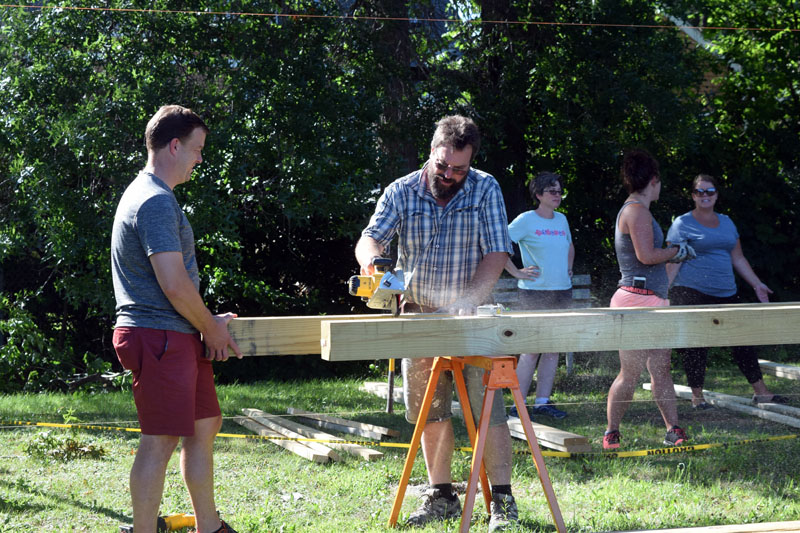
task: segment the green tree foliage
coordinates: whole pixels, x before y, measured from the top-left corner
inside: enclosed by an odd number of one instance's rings
[[[791,1],[739,4],[673,0],[666,2],[511,0],[340,1],[244,1],[231,5],[199,0],[189,12],[177,12],[171,3],[140,4],[125,0],[108,4],[121,10],[89,10],[0,8],[0,263],[5,295],[5,350],[25,351],[15,338],[40,339],[31,345],[30,371],[57,363],[60,372],[85,371],[99,360],[115,362],[110,340],[114,304],[108,257],[111,222],[121,192],[145,162],[143,132],[147,119],[163,103],[179,103],[197,110],[211,127],[203,162],[190,183],[175,190],[195,230],[203,296],[213,311],[235,311],[244,316],[363,312],[362,303],[346,294],[344,281],[357,269],[351,250],[373,207],[379,188],[419,166],[426,156],[434,120],[456,110],[477,118],[485,140],[475,166],[495,174],[504,190],[510,218],[529,207],[525,184],[540,170],[565,174],[570,194],[565,203],[578,249],[578,270],[593,274],[595,294],[603,296],[617,279],[612,250],[613,219],[622,198],[617,171],[622,149],[645,146],[661,160],[665,187],[654,212],[662,226],[690,207],[686,194],[691,177],[701,171],[721,176],[726,185],[722,205],[739,225],[746,252],[758,272],[783,300],[797,296],[797,265],[798,135],[798,41],[791,32],[706,30],[718,55],[698,46],[671,24],[667,14],[705,26],[798,27]],[[249,375],[293,375],[296,361],[265,359],[220,366],[232,378]],[[706,73],[720,75],[709,93],[700,87]],[[502,24],[505,20],[557,22],[562,24]],[[15,334],[8,325],[12,308],[26,313],[15,315]],[[302,366],[331,371],[307,357]],[[278,16],[265,13],[320,15],[313,18]],[[743,65],[740,72],[729,70],[728,60]],[[24,373],[10,378],[22,387]]]
[[[194,226],[205,299],[211,308],[249,315],[300,314],[349,310],[357,304],[346,293],[343,282],[356,266],[352,256],[344,256],[369,210],[367,199],[382,161],[375,128],[381,109],[349,64],[339,60],[344,28],[335,22],[273,17],[180,14],[144,12],[4,9],[2,52],[3,173],[2,258],[9,293],[28,286],[35,291],[24,302],[45,334],[54,338],[60,348],[103,352],[112,361],[109,339],[114,307],[107,254],[116,200],[144,162],[143,130],[148,118],[164,102],[179,102],[200,112],[212,128],[205,161],[195,174],[194,182],[176,191]],[[291,11],[309,12],[319,8],[317,2],[295,2]],[[280,12],[275,4],[247,6],[253,12]],[[209,4],[203,9],[216,11],[220,6]],[[137,7],[119,2],[117,8]]]
[[[704,32],[723,67],[714,82],[707,103],[713,128],[708,131],[707,149],[713,163],[711,171],[725,181],[721,203],[738,224],[745,253],[758,273],[785,300],[797,300],[800,296],[800,274],[792,265],[800,264],[800,253],[795,243],[800,242],[800,219],[797,206],[800,202],[800,52],[798,3],[790,0],[740,3],[693,2],[689,6],[690,20],[699,25],[715,28],[742,28],[742,30],[710,29]]]
[[[624,197],[618,174],[621,153],[627,148],[639,146],[649,149],[661,162],[666,183],[662,200],[653,210],[662,225],[669,224],[672,207],[670,194],[685,178],[684,163],[702,132],[699,92],[707,56],[689,52],[686,39],[673,28],[663,30],[623,25],[663,25],[665,21],[650,4],[600,0],[596,2],[517,2],[486,0],[474,3],[473,9],[479,8],[483,21],[514,20],[562,24],[502,25],[487,22],[455,32],[452,37],[462,54],[463,92],[470,106],[482,117],[481,126],[493,133],[486,142],[484,167],[498,177],[504,190],[510,218],[531,207],[526,185],[539,171],[550,170],[563,174],[569,194],[563,205],[569,218],[577,248],[577,270],[593,275],[595,295],[605,298],[618,279],[613,249],[613,220]]]

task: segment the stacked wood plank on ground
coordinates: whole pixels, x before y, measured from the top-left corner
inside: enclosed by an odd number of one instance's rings
[[[282,447],[294,453],[299,456],[317,463],[326,463],[330,459],[327,455],[316,452],[298,441],[288,440],[284,436],[262,425],[258,422],[248,417],[242,416],[240,417],[234,417],[234,421],[246,428],[261,436],[270,438],[269,442]]]
[[[700,527],[678,528],[651,530],[642,530],[628,531],[623,533],[769,533],[796,532],[800,531],[800,521],[788,521],[784,522],[773,522],[756,524],[722,525]]]
[[[758,417],[763,419],[797,428],[800,428],[800,408],[772,403],[755,403],[749,398],[703,390],[703,395],[706,402],[713,405]],[[674,385],[676,396],[683,399],[692,399],[691,388],[681,385]],[[643,387],[647,390],[651,390],[651,383],[644,383]]]
[[[587,437],[544,425],[532,422],[533,429],[540,446],[561,451],[573,453],[582,453],[591,451],[591,445]],[[521,421],[517,418],[511,417],[507,422],[512,437],[527,441]]]
[[[234,418],[236,422],[260,435],[270,437],[269,441],[311,461],[324,463],[330,460],[338,461],[342,458],[335,450],[346,452],[370,461],[383,457],[383,452],[347,442],[342,438],[293,421],[283,416],[272,415],[257,409],[245,408],[243,412],[245,416]],[[371,431],[371,435],[381,435]],[[389,432],[393,431],[386,428],[381,428]],[[361,424],[357,422],[347,421],[356,424]],[[313,442],[317,440],[324,442]]]
[[[396,430],[376,425],[355,421],[320,413],[314,413],[300,409],[294,408],[288,408],[288,413],[302,418],[308,422],[318,426],[338,431],[344,433],[359,435],[377,440],[381,440],[383,436],[395,437],[399,436],[400,432]]]
[[[591,445],[587,437],[541,424],[532,423],[533,428],[540,446],[551,449],[574,453],[591,452]],[[381,382],[364,382],[363,389],[386,399],[389,384]],[[527,441],[520,421],[516,418],[510,418],[508,424],[512,437]],[[461,409],[458,401],[453,401],[451,409],[454,415],[461,416]],[[402,402],[402,389],[395,388],[395,401]]]
[[[782,364],[763,359],[759,359],[758,362],[763,373],[769,374],[778,377],[796,380],[800,380],[800,367]]]
[[[384,382],[365,382],[360,389],[377,396],[383,399],[387,399],[388,395],[388,383]],[[403,390],[402,386],[395,386],[393,390],[393,401],[400,404],[403,400]]]

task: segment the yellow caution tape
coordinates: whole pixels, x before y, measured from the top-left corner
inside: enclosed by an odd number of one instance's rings
[[[682,453],[705,450],[719,447],[724,448],[741,445],[763,443],[782,440],[788,440],[798,438],[800,434],[790,434],[777,436],[751,439],[745,439],[724,443],[712,443],[639,450],[610,452],[606,451],[596,452],[569,452],[542,450],[542,456],[549,457],[569,458],[574,457],[598,457],[610,459],[664,455]],[[409,448],[411,443],[397,443],[362,440],[298,438],[283,436],[270,436],[243,434],[218,433],[216,437],[252,440],[272,440],[325,443],[356,445],[395,448]],[[131,432],[138,433],[142,431],[138,428],[134,428],[115,426],[18,421],[0,421],[0,426],[20,426],[43,427],[66,429],[80,429]],[[473,451],[471,447],[456,447],[457,451],[469,453]],[[519,455],[526,455],[531,454],[529,450],[514,452]]]

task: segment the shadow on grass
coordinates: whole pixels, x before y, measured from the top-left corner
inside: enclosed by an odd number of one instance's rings
[[[118,522],[132,522],[132,517],[123,514],[108,508],[101,506],[97,506],[81,502],[72,498],[68,498],[55,494],[45,492],[39,489],[35,489],[24,482],[10,482],[4,479],[0,479],[0,486],[13,490],[21,492],[25,492],[35,497],[42,497],[54,502],[58,502],[64,504],[89,512],[102,514]],[[13,502],[0,498],[0,511],[6,511],[34,513],[37,511],[46,511],[50,510],[52,506],[47,505]]]

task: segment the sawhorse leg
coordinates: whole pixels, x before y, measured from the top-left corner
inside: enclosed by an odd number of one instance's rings
[[[509,387],[513,396],[553,519],[559,533],[566,533],[566,529],[538,443],[521,393],[516,375],[516,357],[489,357],[473,356],[471,357],[440,357],[435,359],[398,489],[394,502],[389,522],[390,527],[396,525],[405,492],[427,418],[433,396],[441,371],[448,369],[453,370],[457,390],[473,450],[473,457],[460,528],[461,533],[468,532],[477,488],[477,481],[480,477],[487,510],[490,511],[491,495],[483,464],[483,455],[495,390]],[[474,422],[463,376],[463,364],[470,364],[484,368],[488,373],[486,377],[486,386],[479,424],[479,428],[475,431]]]
[[[477,436],[462,375],[463,363],[459,362],[453,363],[452,358],[436,357],[434,361],[419,414],[417,420],[402,474],[388,523],[390,527],[394,527],[397,522],[407,486],[428,416],[431,404],[441,372],[445,370],[453,370],[460,401],[473,447]],[[491,497],[488,480],[482,462],[478,470],[481,480],[487,511],[490,509]]]
[[[460,531],[463,533],[468,531],[477,485],[475,466],[483,463],[483,456],[495,390],[509,388],[513,396],[545,495],[558,532],[566,533],[566,528],[535,434],[523,399],[520,391],[515,368],[517,360],[513,357],[501,357],[501,358],[474,356],[461,358],[465,363],[481,367],[488,371],[487,380],[477,437],[477,442],[473,442],[473,460],[465,500]]]

